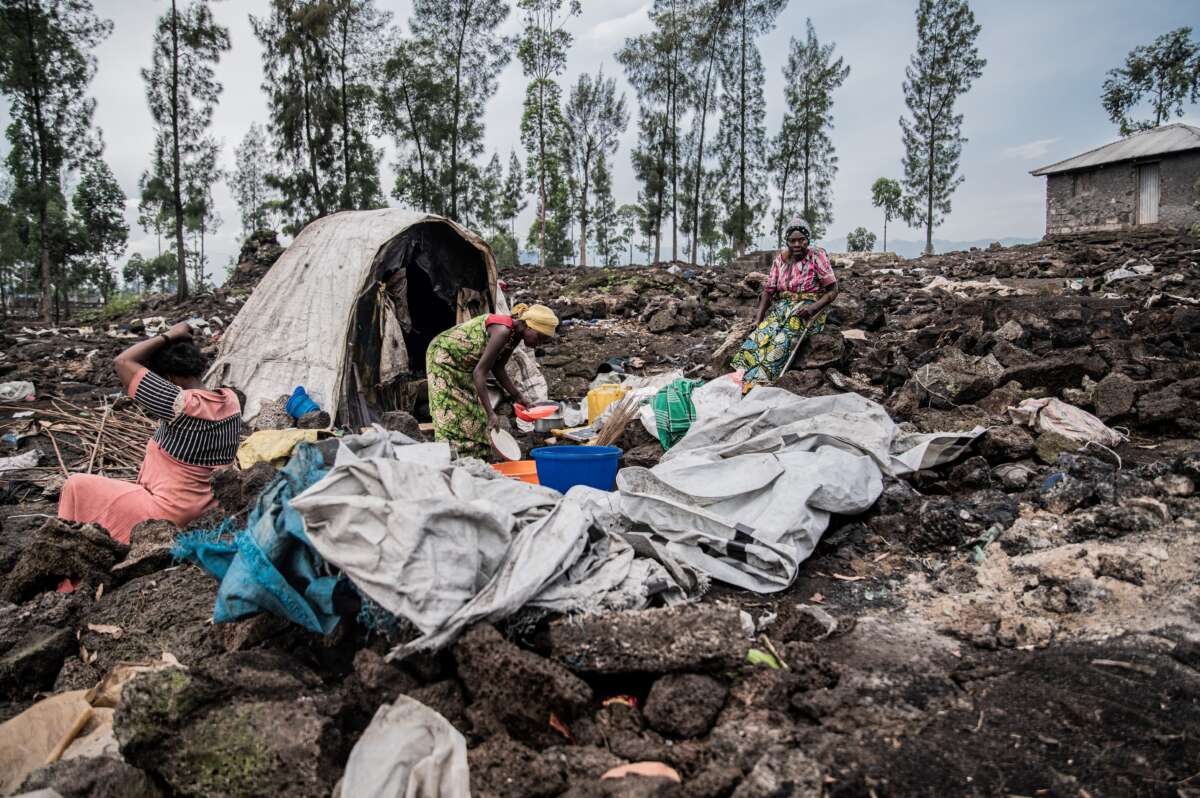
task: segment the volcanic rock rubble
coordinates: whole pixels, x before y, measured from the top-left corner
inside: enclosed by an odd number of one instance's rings
[[[572,618],[522,617],[505,626],[477,625],[445,651],[388,663],[389,642],[348,621],[322,639],[266,615],[228,625],[210,624],[216,583],[196,567],[171,564],[168,551],[178,529],[159,521],[139,526],[129,547],[53,519],[57,468],[7,473],[0,500],[0,721],[49,693],[92,686],[113,664],[172,655],[185,667],[141,675],[125,689],[113,724],[123,760],[63,761],[33,773],[24,788],[54,787],[61,795],[329,795],[352,747],[379,705],[406,693],[441,713],[466,736],[474,796],[527,796],[1036,795],[1176,795],[1200,788],[1200,497],[1200,240],[1170,232],[1097,235],[905,260],[879,254],[834,256],[842,292],[825,331],[813,338],[779,386],[804,396],[854,392],[883,403],[897,420],[916,432],[988,428],[968,455],[946,466],[890,482],[869,514],[836,519],[790,589],[766,596],[715,586],[694,606]],[[502,272],[510,300],[549,303],[565,322],[562,336],[537,354],[555,398],[579,397],[610,358],[636,375],[678,369],[691,378],[719,376],[744,333],[769,265],[770,253],[746,257],[727,268],[510,269]],[[12,319],[3,326],[0,378],[37,384],[36,410],[55,394],[87,407],[120,390],[108,363],[146,316],[230,318],[279,248],[266,236],[251,243],[229,287],[182,308],[152,299],[126,319],[56,329]],[[1026,399],[1048,396],[1089,411],[1123,436],[1117,447],[1088,446],[1016,424],[1006,410]],[[222,509],[196,528],[245,512],[274,470],[261,466],[214,479]],[[653,465],[662,448],[635,423],[622,438],[627,464]],[[598,778],[614,766],[639,761],[665,762],[681,778]],[[45,465],[56,461],[44,434],[10,442],[8,455],[41,447]],[[64,575],[82,581],[75,593],[53,592]],[[746,661],[750,648],[771,652],[771,666]]]

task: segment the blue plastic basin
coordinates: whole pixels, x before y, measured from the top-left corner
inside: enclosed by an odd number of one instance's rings
[[[532,449],[531,456],[536,461],[538,478],[541,485],[547,486],[564,493],[576,485],[583,485],[606,491],[613,489],[622,451],[619,447],[603,446],[580,446],[560,445]]]

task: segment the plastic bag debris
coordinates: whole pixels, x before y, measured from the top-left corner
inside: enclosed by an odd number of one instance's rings
[[[34,384],[28,381],[13,381],[0,384],[0,400],[5,401],[33,401],[36,397],[36,390]]]
[[[1090,413],[1056,398],[1052,398],[1026,399],[1019,406],[1009,409],[1009,414],[1015,423],[1034,428],[1043,433],[1056,433],[1081,444],[1094,443],[1111,447],[1119,445],[1125,438]]]

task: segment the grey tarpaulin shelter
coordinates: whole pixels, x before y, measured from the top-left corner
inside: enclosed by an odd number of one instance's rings
[[[262,403],[273,401],[300,385],[338,422],[359,427],[386,410],[413,410],[424,387],[425,350],[439,332],[481,313],[503,311],[503,296],[498,297],[495,260],[488,245],[476,234],[440,216],[400,209],[342,212],[316,220],[303,229],[254,290],[221,339],[218,355],[205,380],[211,385],[229,385],[244,392],[246,418],[256,417]],[[537,371],[529,354],[522,351],[509,368],[518,384]]]

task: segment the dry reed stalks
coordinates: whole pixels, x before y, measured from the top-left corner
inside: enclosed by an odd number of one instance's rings
[[[640,406],[640,401],[630,397],[617,401],[605,420],[602,428],[594,441],[594,445],[610,446],[620,439],[628,425],[637,417]]]
[[[85,408],[62,399],[52,399],[51,407],[35,409],[33,419],[37,433],[46,435],[54,449],[59,471],[64,475],[77,472],[91,473],[95,471],[110,476],[135,476],[144,457],[145,443],[154,433],[157,424],[135,406],[118,411],[106,404],[101,411]],[[0,411],[24,411],[31,408],[18,406],[2,406]]]

